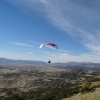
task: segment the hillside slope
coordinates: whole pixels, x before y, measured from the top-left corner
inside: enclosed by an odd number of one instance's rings
[[[88,93],[84,94],[82,94],[80,93],[73,96],[69,98],[61,99],[64,100],[100,100],[100,88],[95,88],[97,89],[93,92]]]

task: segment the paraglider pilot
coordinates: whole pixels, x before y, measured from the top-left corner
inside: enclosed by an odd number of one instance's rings
[[[51,63],[51,61],[48,61],[48,63]]]

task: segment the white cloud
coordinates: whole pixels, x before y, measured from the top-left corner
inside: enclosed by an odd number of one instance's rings
[[[69,62],[73,61],[78,62],[90,62],[99,63],[100,62],[99,59],[100,61],[100,57],[98,54],[98,56],[90,54],[85,54],[77,56],[69,55],[71,54],[61,53],[56,54],[48,53],[48,54],[45,58],[43,57],[39,58],[41,57],[32,56],[34,55],[30,56],[31,55],[27,56],[29,55],[18,54],[5,52],[0,52],[0,57],[2,57],[10,59],[15,59],[16,60],[20,58],[20,59],[27,60],[36,60],[41,59],[39,60],[47,62],[47,60],[51,60],[51,62]]]
[[[26,52],[29,54],[34,54],[31,52]]]
[[[32,43],[40,45],[42,43],[40,43],[30,40],[31,43],[32,41]]]
[[[46,58],[43,59],[42,57],[30,55],[22,54],[18,53],[14,54],[16,53],[4,52],[0,52],[0,57],[3,58],[13,59],[18,60],[18,59],[23,60],[37,60],[46,61]]]
[[[69,53],[73,53],[71,52],[66,50],[60,49],[58,49],[58,52]]]
[[[92,52],[92,53],[100,56],[100,45],[95,45],[89,44],[85,44],[87,48],[89,48]]]
[[[30,47],[34,47],[32,45],[24,44],[25,43],[13,42],[11,41],[9,42],[15,45],[23,46]]]
[[[61,29],[65,30],[66,32],[67,33],[73,36],[78,36],[83,39],[87,38],[87,41],[90,41],[91,36],[94,37],[95,35],[95,33],[94,32],[99,29],[100,29],[99,25],[100,21],[99,22],[100,14],[100,6],[98,5],[100,2],[100,1],[97,0],[95,1],[92,0],[91,2],[84,0],[85,1],[79,0],[76,1],[76,2],[72,0],[62,0],[64,1],[56,0],[7,0],[11,3],[17,6],[22,7],[24,8],[22,9],[30,12],[33,10],[35,10],[42,11],[44,16],[50,19],[49,23],[50,22],[56,26],[57,26]],[[99,33],[98,35],[100,36]]]
[[[64,53],[59,53],[58,55],[52,54],[48,54],[47,58],[51,60],[53,62],[72,62],[70,61],[74,62],[72,61],[79,62],[89,62],[100,63],[99,58],[100,60],[100,56],[99,55],[87,54],[77,55],[77,56]]]

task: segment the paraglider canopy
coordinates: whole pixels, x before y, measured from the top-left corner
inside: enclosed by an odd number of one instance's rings
[[[49,42],[45,42],[47,43],[41,44],[39,48],[42,49],[42,47],[46,45],[51,46],[58,50],[58,46],[56,44]]]

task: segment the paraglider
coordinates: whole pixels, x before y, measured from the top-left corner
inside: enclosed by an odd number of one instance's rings
[[[57,50],[58,50],[58,46],[56,44],[49,42],[45,42],[47,43],[41,44],[39,48],[42,49],[44,45],[45,46],[49,46],[55,48]],[[51,63],[50,59],[48,62],[49,63]]]

